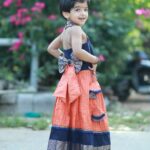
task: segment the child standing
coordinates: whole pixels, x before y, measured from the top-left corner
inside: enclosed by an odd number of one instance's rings
[[[93,55],[93,51],[90,40],[82,29],[82,27],[88,19],[88,6],[89,0],[60,0],[60,9],[62,16],[68,21],[62,33],[52,41],[48,47],[48,52],[55,57],[58,58],[58,62],[59,72],[63,74],[60,80],[54,93],[54,96],[56,96],[56,101],[53,114],[52,121],[52,127],[47,150],[110,150],[110,135],[108,125],[108,120],[102,92],[99,84],[96,78],[96,65],[99,61],[98,57]],[[63,47],[63,51],[60,50],[61,47]]]

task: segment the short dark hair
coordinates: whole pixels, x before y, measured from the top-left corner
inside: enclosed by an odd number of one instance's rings
[[[60,14],[63,16],[62,12],[70,12],[70,10],[74,7],[75,3],[80,2],[82,3],[85,2],[89,3],[91,1],[89,0],[61,0],[59,1],[60,7]]]

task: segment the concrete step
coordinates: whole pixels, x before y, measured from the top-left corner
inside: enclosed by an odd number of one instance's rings
[[[0,114],[14,115],[22,115],[28,112],[37,112],[39,113],[50,114],[52,111],[55,100],[55,99],[50,92],[42,93],[38,93],[35,92],[31,93],[17,93],[17,97],[15,101],[15,103],[1,103],[0,106]],[[10,95],[9,98],[10,99],[12,99]]]

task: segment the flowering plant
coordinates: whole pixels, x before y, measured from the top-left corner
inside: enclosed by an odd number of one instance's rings
[[[149,21],[150,15],[150,9],[148,8],[140,8],[142,9],[137,9],[136,8],[135,13],[138,17],[137,21],[136,19],[136,24],[140,32],[140,37],[142,40],[142,44],[145,50],[147,50],[149,54],[150,44],[150,25],[149,27],[150,21],[149,23],[150,19]]]
[[[40,60],[46,60],[45,58],[47,54],[45,52],[49,43],[53,39],[54,35],[58,34],[63,31],[62,30],[62,20],[57,18],[57,14],[51,13],[48,6],[46,6],[50,3],[47,1],[46,2],[33,0],[29,2],[26,2],[22,0],[5,0],[2,2],[0,2],[0,29],[1,27],[0,36],[2,38],[17,38],[18,40],[8,47],[5,47],[5,51],[0,52],[5,56],[2,60],[1,67],[7,66],[9,71],[13,72],[14,78],[28,80],[30,75],[29,71],[32,57],[32,46],[36,44],[36,52],[34,52],[41,56],[40,57],[38,61],[40,62],[38,67],[44,67],[46,62]],[[39,68],[39,73],[37,74],[43,77],[56,71],[56,67],[54,67],[48,72],[42,70],[41,72]],[[9,65],[9,61],[5,61],[5,57],[7,57],[7,60],[12,60],[11,65]],[[50,63],[49,61],[48,64]]]
[[[144,17],[147,17],[145,18],[150,17],[150,9],[140,8],[142,9],[137,9],[135,12],[136,14],[140,16],[140,15],[144,15]]]

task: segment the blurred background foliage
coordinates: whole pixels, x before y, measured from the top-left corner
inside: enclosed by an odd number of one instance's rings
[[[31,52],[31,47],[33,43],[37,45],[37,51],[40,55],[39,64],[38,77],[39,75],[39,85],[49,86],[55,85],[60,76],[58,72],[57,65],[57,60],[48,54],[46,50],[48,45],[56,36],[62,32],[63,27],[65,24],[65,20],[60,17],[58,5],[58,0],[53,1],[47,0],[32,0],[28,1],[18,0],[0,0],[0,38],[19,38],[21,43],[15,43],[16,45],[0,47],[0,78],[8,80],[12,80],[23,81],[28,82],[30,74]],[[95,49],[95,53],[103,55],[105,59],[98,67],[98,79],[102,85],[109,85],[113,80],[120,72],[124,65],[124,60],[126,60],[129,54],[136,50],[142,50],[146,51],[150,54],[150,17],[146,17],[142,15],[136,15],[135,10],[143,8],[148,9],[150,8],[150,4],[149,0],[92,0],[90,4],[89,17],[87,24],[83,27],[85,31],[93,43]],[[26,41],[28,42],[21,42]]]

